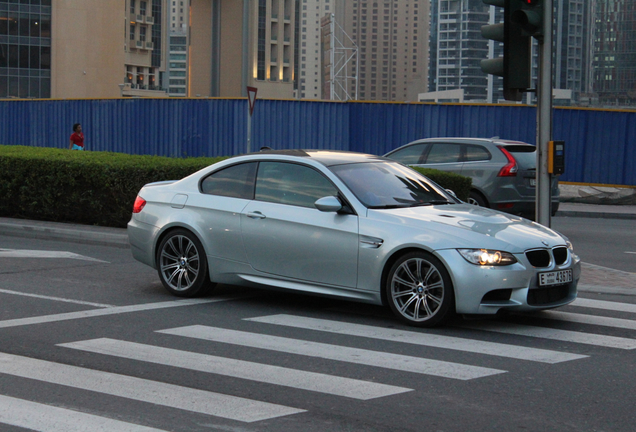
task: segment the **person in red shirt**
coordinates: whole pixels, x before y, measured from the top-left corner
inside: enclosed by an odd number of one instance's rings
[[[84,150],[84,133],[83,135],[81,124],[77,123],[73,125],[73,133],[70,137],[69,149],[74,150]]]

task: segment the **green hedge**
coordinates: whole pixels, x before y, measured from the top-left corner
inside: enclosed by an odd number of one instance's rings
[[[47,148],[16,146],[0,146],[0,216],[118,227],[125,227],[131,216],[132,205],[137,193],[144,184],[155,181],[180,179],[224,158],[195,158],[179,159],[164,157],[130,155],[106,152],[86,152]]]
[[[429,168],[411,167],[412,168],[426,176],[441,186],[454,192],[458,198],[464,201],[468,200],[469,195],[472,184],[472,179],[464,176],[453,173],[441,171]]]
[[[182,159],[152,156],[140,156],[106,152],[84,152],[61,149],[0,145],[0,217],[9,217],[117,227],[125,227],[131,216],[132,206],[136,195],[143,185],[152,182],[166,180],[178,180],[226,157]],[[433,170],[416,168],[444,188],[453,189],[460,199],[467,199],[470,187],[470,179],[454,174]]]

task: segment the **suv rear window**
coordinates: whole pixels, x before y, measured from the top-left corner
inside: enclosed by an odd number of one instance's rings
[[[536,169],[536,147],[528,145],[509,145],[504,147],[507,151],[511,153],[519,165],[523,169]]]

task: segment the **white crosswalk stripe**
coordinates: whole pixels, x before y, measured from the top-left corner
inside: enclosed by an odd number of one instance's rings
[[[246,422],[253,422],[303,412],[304,410],[263,402],[168,384],[138,378],[24,357],[0,353],[0,373],[32,379],[136,400],[144,402]]]
[[[539,338],[605,347],[629,350],[636,349],[636,339],[632,339],[619,337],[595,334],[532,326],[511,323],[487,321],[470,323],[461,327],[492,332]]]
[[[317,373],[238,360],[135,343],[108,339],[96,339],[85,341],[63,344],[59,346],[142,361],[233,377],[260,382],[325,393],[333,395],[365,400],[412,391],[411,389]]]
[[[408,372],[463,380],[467,380],[499,374],[507,372],[502,370],[408,356],[348,347],[246,332],[203,326],[196,325],[158,331],[162,333],[256,348],[333,360]]]
[[[571,305],[576,306],[604,310],[624,312],[636,313],[636,304],[632,304],[589,299],[577,298]]]
[[[563,321],[607,327],[634,330],[636,330],[636,321],[627,319],[609,317],[558,311],[543,311],[533,316],[554,320]]]
[[[305,412],[304,407],[292,407],[128,376],[13,355],[0,353],[0,373],[103,394],[241,422],[257,422]],[[100,338],[61,344],[56,346],[102,355],[184,369],[333,396],[363,400],[400,395],[414,389],[334,375],[272,365],[115,339]],[[265,334],[268,327],[261,327],[257,333],[197,325],[160,330],[156,333],[289,354],[451,379],[468,380],[506,373],[506,370],[397,354],[386,351],[376,351]],[[369,339],[526,361],[554,364],[583,359],[590,356],[555,350],[541,349],[513,344],[497,343],[476,339],[445,336],[442,331],[392,329],[331,320],[282,314],[244,319],[249,322]],[[476,331],[492,332],[615,349],[636,350],[636,339],[546,327],[551,320],[622,329],[636,330],[636,320],[560,311],[545,311],[533,315],[544,327],[493,320],[467,322],[460,327]],[[57,432],[92,431],[162,431],[153,428],[91,414],[80,412],[79,408],[67,409],[12,397],[0,395],[0,423],[37,431]],[[579,298],[572,306],[583,308],[636,314],[636,305]],[[105,308],[85,315],[103,316],[104,312],[131,313],[127,308]],[[182,303],[167,302],[136,309],[141,310],[178,306]],[[43,322],[67,319],[62,316]],[[0,322],[10,327],[14,322]]]
[[[0,423],[20,427],[34,431],[45,432],[84,432],[88,431],[95,432],[165,432],[164,430],[152,428],[75,411],[0,395]]]
[[[588,357],[582,355],[511,345],[439,335],[435,334],[410,331],[406,331],[333,321],[287,315],[277,315],[247,319],[251,321],[321,331],[345,335],[356,336],[440,348],[525,360],[548,363],[553,364]]]

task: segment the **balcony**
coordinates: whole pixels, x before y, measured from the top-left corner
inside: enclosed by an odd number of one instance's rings
[[[153,85],[147,85],[131,83],[124,83],[119,85],[122,97],[136,97],[155,98],[159,98],[168,97],[166,89]]]
[[[136,17],[136,22],[141,23],[145,22],[144,21],[144,16],[140,14],[137,14]]]
[[[153,50],[154,49],[154,45],[153,42],[149,41],[148,41],[146,42],[145,43],[145,49],[149,50]]]
[[[136,40],[135,43],[135,47],[139,49],[143,49],[144,45],[144,42],[139,40]]]
[[[155,21],[153,16],[145,16],[145,23],[150,25],[154,24]]]

